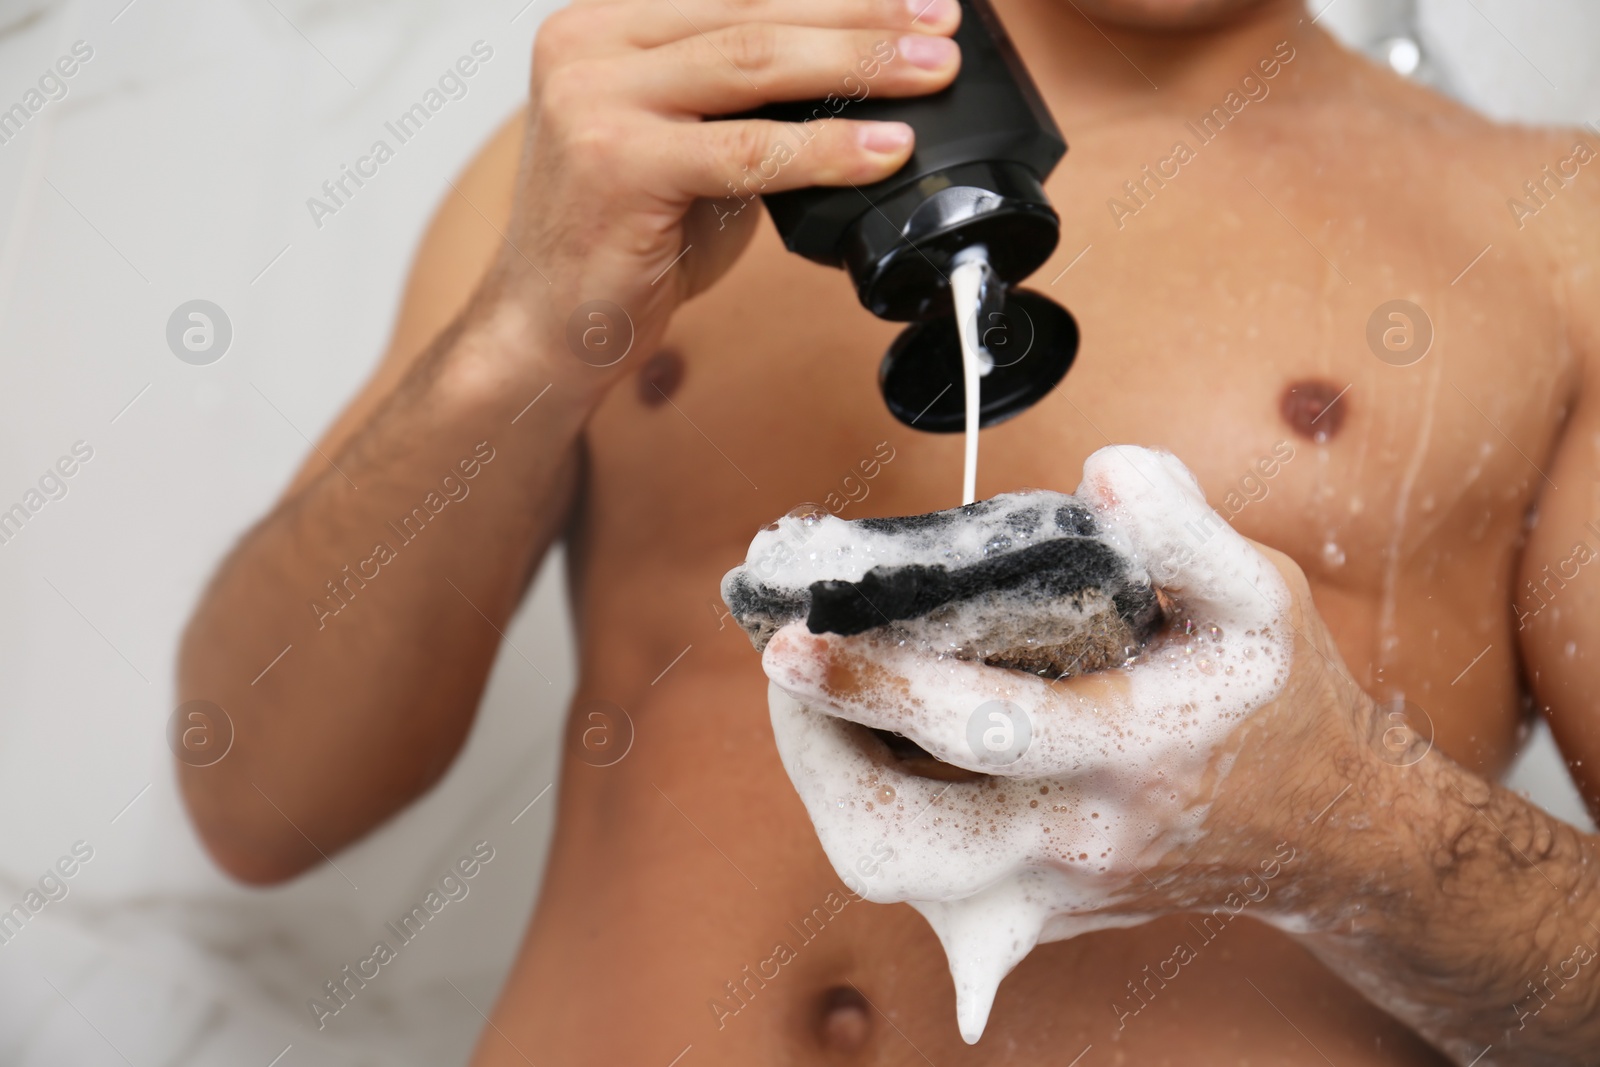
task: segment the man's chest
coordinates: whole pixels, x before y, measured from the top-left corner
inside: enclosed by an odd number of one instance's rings
[[[1172,236],[1163,255],[1145,260],[1123,248],[1064,249],[1029,282],[1072,308],[1084,335],[1076,363],[1056,390],[1024,414],[980,435],[979,494],[990,495],[1027,486],[1074,489],[1084,457],[1107,444],[1132,443],[1169,449],[1187,464],[1220,514],[1240,530],[1352,585],[1375,587],[1388,556],[1509,536],[1542,482],[1538,469],[1554,443],[1573,375],[1558,320],[1508,290],[1506,308],[1486,307],[1478,290],[1346,284],[1304,259],[1318,255],[1285,226],[1222,251],[1207,226]],[[724,517],[744,541],[757,526],[805,501],[849,517],[931,510],[959,503],[961,438],[920,432],[890,418],[877,392],[876,369],[899,325],[880,322],[852,304],[844,277],[787,254],[765,230],[737,272],[680,314],[668,339],[683,368],[670,404],[650,403],[645,390],[619,389],[599,417],[608,435],[593,437],[602,479],[609,468],[639,506],[652,491],[668,492],[716,538]],[[669,476],[646,485],[645,469],[695,471],[688,484]]]

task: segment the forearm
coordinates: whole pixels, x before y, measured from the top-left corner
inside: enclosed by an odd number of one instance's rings
[[[1351,764],[1351,794],[1328,812],[1316,849],[1327,861],[1341,890],[1318,908],[1306,944],[1347,980],[1463,1064],[1573,1064],[1600,1060],[1600,853],[1595,840],[1499,786],[1487,782],[1433,751],[1410,767],[1370,758]]]
[[[578,434],[593,402],[579,361],[548,344],[521,314],[482,304],[445,332],[319,475],[290,496],[249,533],[219,571],[190,621],[179,658],[181,698],[209,700],[224,708],[236,731],[230,752],[213,766],[179,765],[182,790],[201,835],[220,863],[239,877],[261,882],[293,874],[368,831],[442,775],[467,733],[503,628],[539,559],[560,530],[576,487]]]

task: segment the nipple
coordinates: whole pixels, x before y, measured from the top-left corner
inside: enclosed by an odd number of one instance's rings
[[[830,1051],[848,1053],[860,1050],[870,1038],[872,1026],[870,1006],[861,993],[852,986],[836,986],[826,991],[820,999],[817,1027],[818,1038],[823,1048]]]
[[[1348,387],[1341,387],[1325,379],[1304,379],[1288,384],[1280,401],[1280,412],[1285,421],[1298,435],[1320,444],[1325,443],[1337,435],[1343,423],[1350,402],[1345,393]]]
[[[674,348],[663,348],[648,359],[638,373],[636,381],[639,401],[647,407],[659,407],[678,389],[684,376],[685,365],[682,358]]]

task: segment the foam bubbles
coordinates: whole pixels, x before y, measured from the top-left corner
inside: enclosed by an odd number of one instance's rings
[[[811,634],[800,621],[781,624],[764,647],[770,708],[779,754],[815,826],[820,842],[841,876],[878,842],[887,841],[895,854],[863,891],[874,902],[909,902],[927,918],[946,950],[956,988],[959,1029],[969,1044],[981,1037],[1000,981],[1038,943],[1145,920],[1118,903],[1144,886],[1137,872],[1197,832],[1207,810],[1200,783],[1221,742],[1250,712],[1278,695],[1290,670],[1289,592],[1272,564],[1210,511],[1189,472],[1171,455],[1131,447],[1099,450],[1086,463],[1078,497],[1093,513],[1100,533],[1155,575],[1174,605],[1172,624],[1127,667],[1054,685],[1036,676],[945,656],[884,637]],[[875,532],[823,521],[786,568],[792,577],[857,579],[874,564],[903,562],[931,545],[906,546],[920,536],[937,537],[941,551],[962,558],[981,553],[984,531],[958,524],[927,532]],[[972,742],[972,715],[1000,700],[1026,714],[1028,743],[1001,764]],[[980,774],[949,781],[913,774],[870,732],[875,728],[901,733],[941,761]],[[751,561],[758,560],[765,539],[785,536],[785,519],[751,543]],[[841,670],[868,685],[840,686]]]

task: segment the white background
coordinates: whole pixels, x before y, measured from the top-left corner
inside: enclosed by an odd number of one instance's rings
[[[415,242],[451,178],[524,93],[530,43],[546,0],[182,0],[54,3],[0,0],[0,108],[8,107],[77,39],[91,43],[95,56],[0,154],[0,502],[7,509],[76,441],[88,441],[95,455],[0,555],[0,910],[81,839],[96,850],[60,900],[0,949],[0,1065],[254,1065],[459,1064],[470,1048],[526,923],[550,830],[549,795],[511,822],[553,779],[560,716],[571,687],[572,648],[552,559],[508,636],[553,681],[547,685],[520,655],[502,655],[467,750],[438,790],[336,862],[284,888],[251,892],[225,882],[200,854],[177,802],[163,732],[173,704],[172,661],[179,630],[207,574],[238,533],[258,516],[382,351]],[[1600,118],[1600,11],[1585,0],[1439,0],[1422,5],[1423,41],[1460,96],[1499,117],[1555,122]],[[412,906],[448,863],[484,838],[497,850],[463,901],[452,904],[320,1034],[304,1004],[329,976],[368,953],[386,921]],[[335,215],[316,228],[304,204],[480,38],[495,49],[461,100],[451,102]],[[233,320],[234,344],[221,362],[198,368],[175,360],[163,336],[170,311],[197,296],[219,303]],[[1546,740],[1520,764],[1513,781],[1570,819],[1582,816]],[[1373,34],[1396,5],[1336,0],[1321,20],[1354,39]]]

